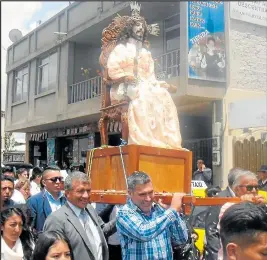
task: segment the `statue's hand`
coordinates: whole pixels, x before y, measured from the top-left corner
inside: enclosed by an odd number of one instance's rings
[[[127,96],[132,100],[133,100],[139,97],[139,89],[134,85],[128,85],[127,90]]]
[[[152,24],[147,26],[148,30],[148,31],[151,35],[158,36],[159,36],[160,32],[160,29],[158,24]]]
[[[171,93],[175,93],[177,91],[177,87],[171,84],[169,84],[164,81],[159,81],[160,85],[161,88],[165,88],[167,90]]]

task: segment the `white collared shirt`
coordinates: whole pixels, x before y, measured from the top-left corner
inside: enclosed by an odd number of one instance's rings
[[[31,181],[30,186],[31,186],[30,189],[31,196],[32,196],[40,192],[41,192],[40,186],[34,181]]]
[[[261,180],[262,184],[262,185],[266,185],[265,184],[267,181],[267,179],[263,180]]]
[[[102,244],[101,239],[99,233],[95,224],[91,218],[91,217],[88,213],[88,217],[87,219],[89,226],[91,230],[94,235],[94,238],[93,238],[97,248],[98,258],[96,259],[101,260],[103,259],[102,248]],[[81,214],[82,209],[80,208],[79,208],[68,201],[67,202],[68,204],[74,212],[75,214],[78,218],[82,226],[83,228],[84,226],[84,224],[80,214]],[[90,239],[92,238],[87,238]]]
[[[59,192],[59,196],[58,199],[55,199],[45,188],[46,196],[47,198],[52,211],[53,212],[54,212],[63,206],[61,199],[63,195],[63,193],[61,192]]]

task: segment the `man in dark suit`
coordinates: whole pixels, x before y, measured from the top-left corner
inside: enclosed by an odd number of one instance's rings
[[[61,175],[59,167],[47,167],[45,171],[43,172],[42,177],[42,183],[44,186],[44,190],[29,198],[27,202],[28,207],[31,209],[31,217],[33,220],[32,227],[35,231],[40,232],[43,230],[43,226],[47,217],[53,212],[60,208],[60,207],[64,205],[66,200],[61,190],[62,188],[63,177]]]
[[[47,219],[44,226],[44,231],[56,231],[65,235],[69,239],[72,250],[73,251],[74,259],[103,260],[109,260],[108,247],[106,242],[106,238],[116,232],[115,220],[105,224],[97,214],[93,207],[89,204],[90,198],[91,186],[87,175],[81,172],[72,172],[66,177],[64,185],[67,202],[60,209],[50,215]]]
[[[224,190],[219,193],[217,197],[240,197],[243,195],[248,193],[248,191],[253,192],[257,192],[258,186],[255,186],[255,183],[257,183],[257,179],[255,174],[249,171],[244,170],[240,168],[234,168],[229,171],[228,177],[228,187]],[[218,258],[218,252],[221,246],[220,243],[220,239],[219,232],[217,226],[219,221],[219,217],[221,206],[210,206],[206,216],[205,226],[206,246],[205,244],[204,259],[207,260],[214,260]]]
[[[259,180],[258,185],[259,183],[259,189],[265,191],[267,191],[267,165],[262,165],[260,169],[258,171]]]

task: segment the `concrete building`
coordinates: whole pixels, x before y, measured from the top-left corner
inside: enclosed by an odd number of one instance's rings
[[[34,164],[38,162],[50,164],[55,161],[84,164],[86,152],[89,148],[100,146],[100,137],[97,125],[99,117],[101,87],[102,81],[97,72],[100,68],[98,61],[101,50],[101,32],[117,14],[130,15],[129,3],[116,1],[98,1],[96,2],[76,2],[69,6],[9,47],[7,53],[7,86],[6,131],[26,132],[26,160]],[[143,2],[141,12],[149,23],[158,23],[161,30],[160,36],[150,38],[152,56],[157,58],[158,63],[156,70],[158,77],[164,75],[166,80],[178,86],[178,92],[172,96],[178,109],[184,147],[191,149],[194,153],[194,162],[199,156],[205,159],[206,165],[213,168],[215,185],[226,186],[226,177],[229,169],[233,166],[232,153],[232,136],[228,128],[228,105],[235,100],[266,95],[266,26],[230,18],[230,3],[224,2],[225,45],[226,65],[226,81],[221,82],[195,79],[188,76],[188,49],[188,2]],[[110,144],[116,146],[119,142],[120,133],[113,129],[110,133]],[[212,138],[220,145],[215,156],[212,150]],[[89,69],[89,73],[84,74],[83,69]]]
[[[5,127],[5,111],[2,111],[1,109],[1,162],[3,162],[3,155],[5,148],[5,130],[3,129],[5,129],[4,125]]]

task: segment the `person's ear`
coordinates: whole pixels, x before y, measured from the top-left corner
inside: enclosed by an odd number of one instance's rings
[[[44,185],[46,188],[45,180],[42,180],[43,187]]]
[[[69,195],[69,191],[67,190],[65,190],[64,194],[67,199]]]
[[[238,253],[238,245],[237,245],[234,243],[229,243],[228,245],[227,243],[226,250],[226,254],[228,255],[224,256],[224,259],[231,260],[237,260],[238,258],[237,259]]]
[[[131,197],[132,197],[133,193],[132,190],[128,189],[128,196]]]

